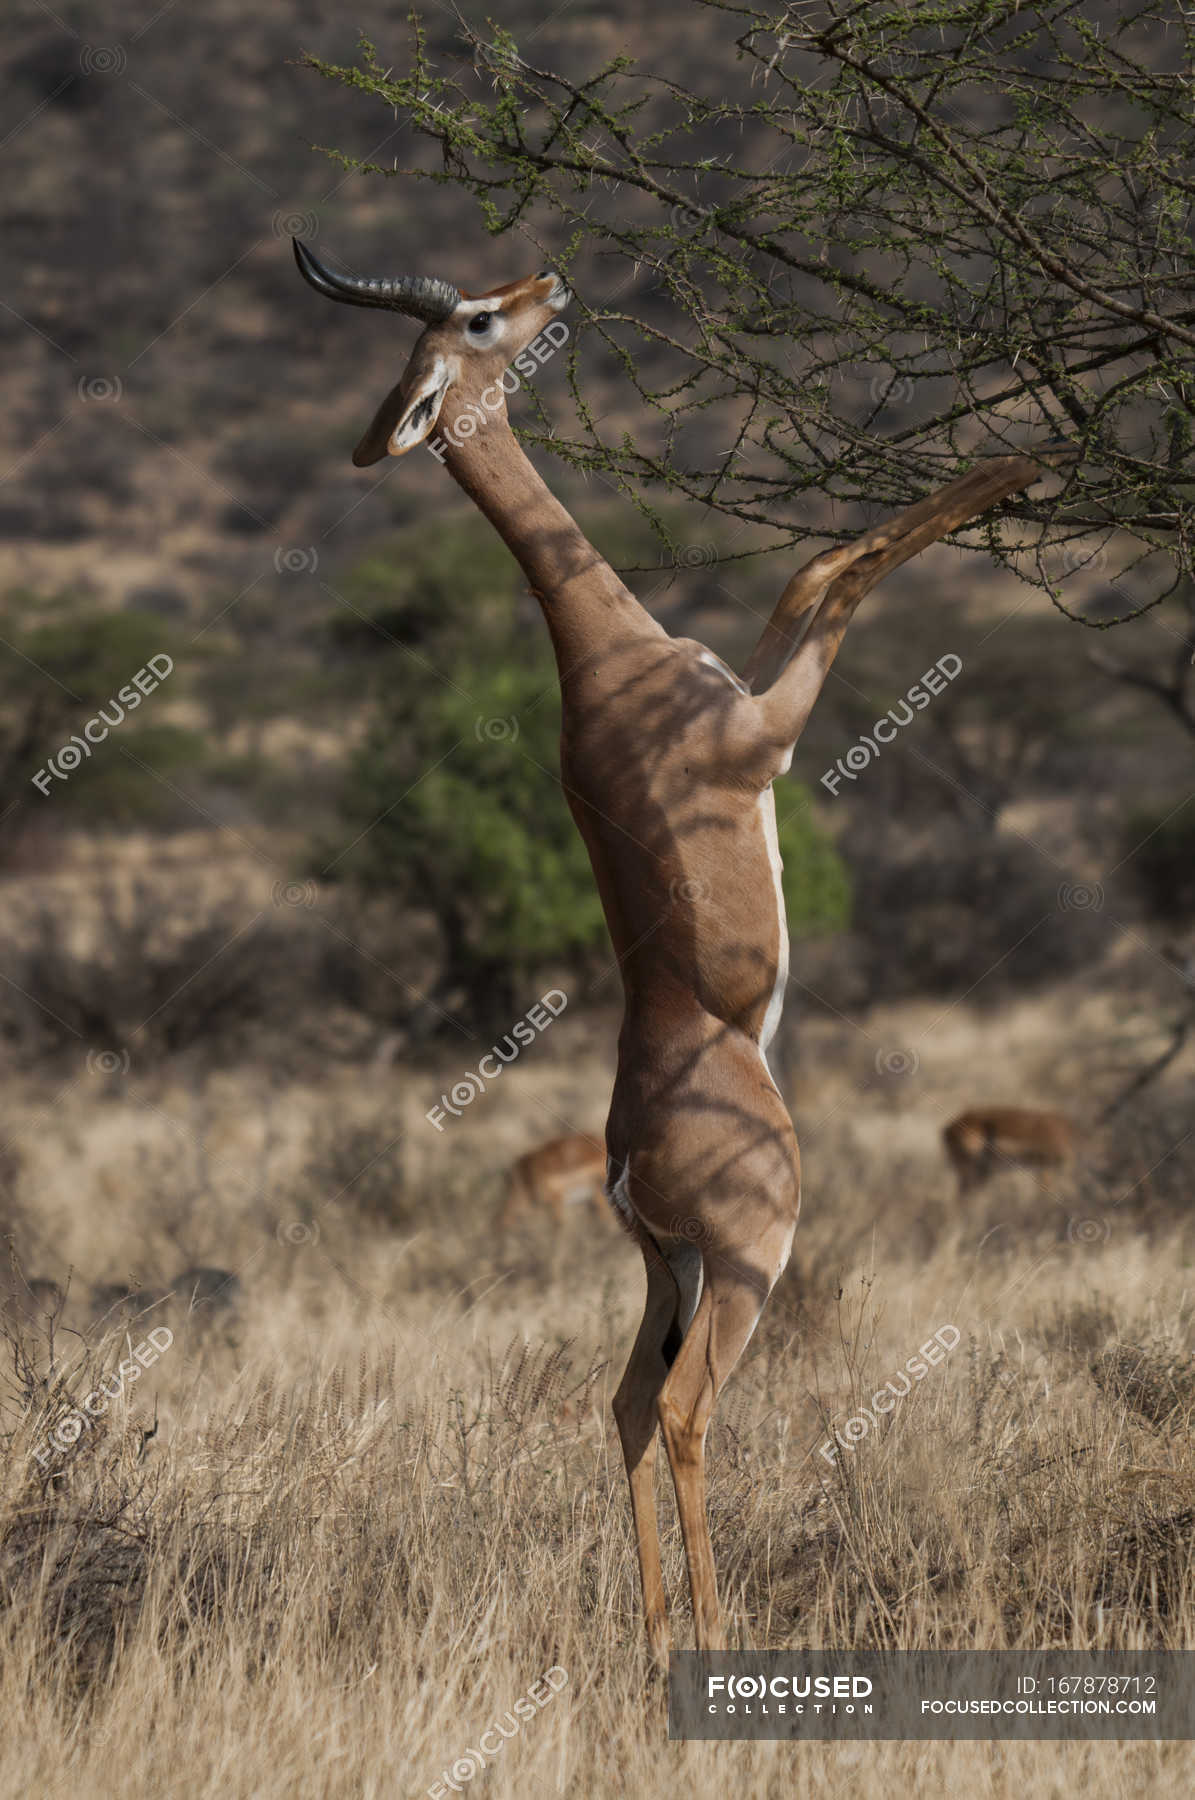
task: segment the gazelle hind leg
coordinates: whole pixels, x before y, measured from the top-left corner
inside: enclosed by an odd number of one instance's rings
[[[658,1439],[657,1401],[680,1337],[677,1321],[679,1293],[671,1271],[652,1240],[644,1234],[639,1238],[647,1269],[647,1292],[644,1314],[632,1352],[613,1402],[629,1485],[649,1647],[656,1662],[665,1662],[670,1648],[670,1632],[661,1566],[654,1484]]]
[[[688,1567],[697,1649],[714,1650],[724,1647],[715,1568],[706,1513],[705,1472],[705,1439],[719,1393],[751,1337],[771,1288],[787,1259],[787,1247],[765,1277],[755,1269],[708,1252],[703,1259],[704,1284],[696,1311],[661,1389],[657,1408],[675,1488]]]

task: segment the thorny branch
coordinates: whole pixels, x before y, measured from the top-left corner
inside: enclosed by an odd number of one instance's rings
[[[699,90],[620,55],[581,75],[574,46],[547,67],[524,58],[509,32],[458,21],[465,57],[431,53],[423,24],[412,14],[413,48],[398,73],[363,39],[358,66],[309,65],[382,101],[438,149],[438,160],[380,172],[463,186],[478,200],[488,231],[526,236],[573,281],[581,320],[568,360],[576,424],[557,435],[542,422],[524,438],[629,493],[669,540],[650,496],[678,494],[746,525],[770,526],[776,548],[815,536],[837,543],[989,457],[1067,437],[1080,454],[1054,489],[1010,496],[981,538],[989,552],[1062,602],[1058,584],[1081,562],[1065,547],[1094,533],[1123,553],[1122,618],[1162,600],[1192,568],[1195,305],[1191,304],[1195,14],[1151,0],[1048,0],[1010,8],[1004,0],[816,0],[774,8],[752,0],[691,0],[709,78]],[[598,417],[586,396],[595,369],[612,400]],[[613,258],[631,278],[620,293]]]

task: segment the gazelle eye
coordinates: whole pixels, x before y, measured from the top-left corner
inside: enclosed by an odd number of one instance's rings
[[[479,335],[483,334],[489,327],[492,315],[488,312],[483,311],[475,315],[469,322],[468,330]]]

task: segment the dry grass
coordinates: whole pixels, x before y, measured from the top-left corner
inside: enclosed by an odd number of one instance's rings
[[[162,1236],[176,1190],[187,1195],[188,1254],[217,1258],[240,1273],[245,1299],[234,1314],[154,1308],[120,1332],[79,1331],[79,1273],[58,1318],[13,1326],[2,1367],[6,1453],[0,1499],[0,1702],[22,1730],[0,1738],[0,1793],[166,1795],[418,1795],[555,1664],[568,1682],[468,1790],[496,1797],[670,1793],[1187,1793],[1191,1761],[1184,1745],[672,1745],[642,1644],[622,1460],[609,1422],[610,1395],[638,1315],[641,1279],[636,1252],[577,1219],[561,1241],[532,1223],[506,1244],[490,1231],[498,1193],[490,1118],[394,1149],[394,1086],[433,1078],[425,1070],[282,1100],[264,1126],[250,1081],[202,1097],[207,1143],[222,1123],[222,1153],[204,1158],[186,1132],[164,1133],[154,1156],[135,1135],[182,1103],[78,1096],[78,1113],[22,1140],[3,1189],[20,1242],[43,1194],[54,1196],[29,1272],[62,1277],[56,1243],[91,1280],[133,1264],[148,1288],[170,1276],[171,1237]],[[1195,1641],[1192,1229],[1178,1210],[1148,1220],[1126,1200],[1094,1242],[1068,1233],[1066,1199],[1046,1200],[1031,1178],[1015,1176],[973,1218],[958,1218],[930,1131],[885,1157],[879,1113],[821,1129],[807,1150],[807,1210],[795,1257],[729,1390],[711,1440],[710,1508],[733,1641],[759,1645],[1188,1647]],[[817,1453],[935,1329],[953,1324],[960,1343],[856,1449]],[[160,1359],[73,1445],[45,1454],[48,1434],[158,1321],[175,1333]],[[63,1170],[103,1145],[123,1238]],[[662,1486],[670,1590],[680,1642],[689,1640],[682,1557],[670,1490]],[[534,1106],[511,1146],[537,1129]]]

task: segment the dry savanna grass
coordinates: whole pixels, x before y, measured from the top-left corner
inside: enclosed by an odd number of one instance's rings
[[[642,1272],[634,1247],[571,1207],[562,1232],[531,1218],[504,1241],[493,1232],[505,1163],[562,1109],[588,1130],[607,1078],[563,1023],[556,1057],[514,1074],[504,1104],[439,1136],[421,1120],[435,1073],[398,1068],[281,1093],[247,1070],[182,1092],[153,1082],[79,1085],[57,1106],[54,1128],[13,1132],[2,1192],[27,1274],[71,1281],[63,1303],[10,1309],[3,1369],[4,1488],[0,1504],[0,1705],[22,1727],[0,1737],[0,1792],[153,1796],[423,1795],[455,1765],[462,1793],[532,1796],[859,1794],[1189,1793],[1187,1745],[704,1745],[667,1742],[664,1687],[646,1664],[624,1477],[608,1404],[637,1324]],[[1177,1184],[1057,1195],[1029,1174],[1010,1175],[960,1216],[929,1109],[870,1096],[806,1132],[807,1203],[792,1262],[726,1395],[711,1438],[711,1521],[733,1642],[762,1646],[1188,1647],[1195,1638],[1192,1237]],[[959,1342],[875,1429],[848,1424],[930,1335],[953,1325]],[[240,1275],[237,1306],[157,1295],[182,1260],[218,1262]],[[482,1731],[554,1668],[540,1705],[482,1772],[467,1763]],[[661,1479],[666,1569],[681,1644],[692,1639],[671,1488]],[[83,1301],[88,1282],[137,1282],[146,1301],[92,1324]],[[71,1415],[102,1376],[114,1399],[72,1442]],[[160,1356],[131,1376],[130,1354],[153,1330]]]

